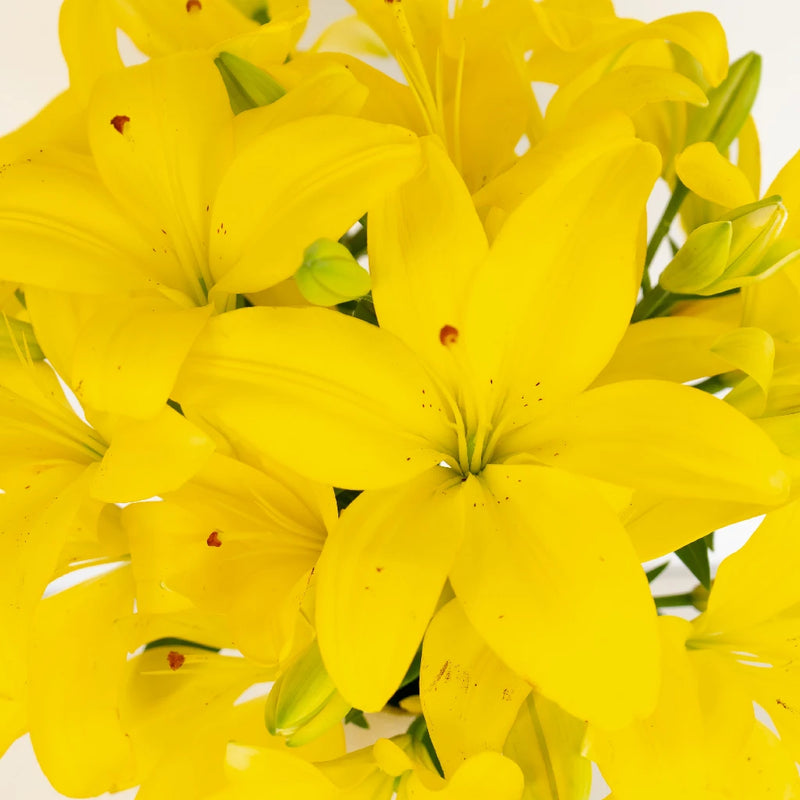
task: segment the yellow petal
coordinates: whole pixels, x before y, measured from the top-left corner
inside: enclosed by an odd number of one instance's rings
[[[511,436],[505,444],[505,452],[528,452],[535,460],[619,484],[684,497],[737,502],[775,504],[785,499],[788,484],[777,448],[750,420],[713,396],[692,388],[661,381],[627,381],[590,390],[545,419]]]
[[[108,502],[128,502],[147,499],[164,492],[176,489],[199,470],[214,450],[214,444],[203,432],[171,408],[165,406],[160,413],[151,419],[143,421],[134,420],[120,421],[115,431],[113,440],[100,465],[92,485],[92,497]]]
[[[418,359],[391,334],[337,312],[319,309],[252,308],[235,311],[211,320],[186,363],[174,394],[190,417],[197,416],[269,454],[310,478],[344,488],[373,488],[391,485],[426,470],[442,460],[441,453],[455,450],[454,433],[448,425],[446,404]]]
[[[102,78],[95,87],[89,111],[89,134],[94,158],[102,178],[128,216],[137,221],[155,243],[172,250],[183,271],[184,283],[174,286],[203,304],[211,281],[207,258],[211,207],[218,182],[232,155],[233,140],[230,126],[233,116],[222,80],[211,60],[202,54],[183,54],[137,66]]]
[[[85,104],[74,90],[67,90],[59,95],[50,102],[35,116],[15,130],[0,138],[0,163],[8,164],[40,152],[44,149],[54,145],[79,153],[89,153],[89,147],[85,121]]]
[[[477,800],[488,797],[498,800],[521,800],[524,783],[523,776],[518,766],[508,758],[494,752],[484,752],[474,756],[460,766],[446,786],[439,790],[431,790],[420,777],[418,773],[411,774],[398,795],[403,800]]]
[[[203,0],[200,4],[179,2],[165,3],[160,0],[129,0],[118,4],[118,24],[131,38],[139,49],[147,55],[160,56],[182,50],[197,50],[209,48],[224,39],[247,33],[257,29],[257,23],[249,19],[227,0]]]
[[[490,465],[478,479],[469,479],[464,495],[467,536],[451,575],[452,585],[471,622],[505,663],[572,714],[611,727],[626,724],[634,715],[648,712],[654,705],[658,679],[655,612],[643,573],[625,533],[613,511],[588,483],[559,470],[538,467]]]
[[[662,678],[657,706],[653,714],[620,730],[609,732],[590,727],[590,753],[617,797],[623,800],[646,797],[650,800],[672,800],[676,797],[705,800],[707,796],[709,766],[706,762],[703,738],[705,729],[698,695],[698,684],[684,646],[689,627],[688,622],[672,617],[661,617],[659,621],[663,659]]]
[[[591,762],[584,754],[584,741],[586,733],[586,723],[569,715],[558,706],[535,692],[531,692],[520,709],[515,723],[506,742],[503,752],[520,766],[525,776],[527,797],[545,800],[559,800],[564,797],[576,800],[587,800],[592,782]]]
[[[155,296],[116,302],[107,299],[96,304],[88,319],[80,328],[70,372],[77,397],[92,410],[121,414],[146,420],[158,413],[167,400],[183,361],[213,310],[210,306],[184,310],[164,298]]]
[[[6,748],[27,729],[28,651],[33,613],[44,591],[56,570],[60,553],[86,492],[85,481],[79,480],[83,469],[73,464],[34,473],[20,474],[18,487],[4,481],[4,492],[0,497],[0,622],[4,634],[0,643],[0,661],[3,665],[0,681],[0,752],[5,752]]]
[[[277,665],[289,656],[299,605],[295,586],[308,575],[318,559],[326,535],[324,518],[331,512],[322,506],[322,488],[301,480],[288,481],[286,469],[267,474],[229,458],[215,454],[196,478],[174,493],[167,494],[165,502],[132,505],[125,509],[124,520],[130,535],[134,569],[139,587],[139,611],[153,613],[164,600],[178,593],[208,615],[223,615],[228,619],[238,650],[266,664]],[[333,493],[328,487],[324,505],[333,504]],[[164,587],[170,593],[164,598]]]
[[[289,798],[300,800],[335,800],[339,795],[338,789],[316,767],[292,754],[264,748],[254,748],[228,744],[228,775],[231,783],[228,788],[213,796],[213,800],[260,800],[265,797]]]
[[[36,615],[30,662],[30,731],[34,750],[44,772],[57,791],[75,797],[91,797],[105,792],[125,789],[136,781],[130,740],[124,734],[118,714],[118,693],[126,665],[126,646],[112,625],[116,619],[131,612],[133,605],[133,585],[129,567],[118,567],[108,573],[43,600]]]
[[[120,211],[100,180],[90,160],[83,156],[64,152],[49,152],[40,160],[20,161],[0,174],[0,233],[3,237],[4,255],[0,278],[73,292],[104,293],[146,289],[156,283],[149,277],[150,267],[157,258],[151,247]]]
[[[328,540],[316,572],[318,582],[316,624],[323,660],[340,693],[354,706],[367,711],[379,711],[399,685],[410,664],[441,593],[463,534],[459,498],[452,488],[461,478],[450,470],[436,468],[399,487],[362,494],[346,510]]]
[[[617,111],[632,115],[651,103],[684,102],[703,107],[708,103],[705,94],[694,82],[677,72],[663,68],[639,65],[624,66],[607,73],[583,91],[583,87],[577,82],[569,84],[555,94],[547,108],[546,123],[552,129],[583,123],[602,113]]]
[[[361,216],[396,186],[411,177],[419,165],[419,148],[416,137],[409,131],[360,119],[328,115],[297,120],[267,132],[236,158],[221,185],[212,217],[211,268],[220,292],[249,292],[265,289],[292,275],[302,262],[303,249],[319,238],[339,239]]]
[[[722,373],[732,368],[723,357],[712,350],[714,344],[733,327],[722,322],[694,317],[662,317],[642,321],[630,326],[621,340],[613,357],[595,381],[594,386],[634,379],[661,379],[681,383]]]
[[[726,558],[719,567],[707,610],[696,623],[699,634],[736,629],[745,629],[779,614],[788,608],[797,604],[800,599],[796,583],[788,577],[796,557],[797,543],[795,533],[800,516],[800,503],[795,503],[768,514],[764,521],[741,549]]]
[[[215,721],[222,722],[236,699],[249,686],[260,679],[260,666],[241,657],[225,656],[211,650],[176,642],[169,645],[150,647],[127,663],[124,678],[120,678],[119,699],[119,718],[136,751],[140,774],[145,778],[169,750],[180,746],[181,742],[191,738],[194,731]]]
[[[357,115],[364,105],[368,95],[368,89],[357,81],[350,70],[333,63],[312,73],[278,100],[268,105],[238,114],[233,121],[236,149],[241,152],[258,137],[274,128],[313,114]],[[276,69],[271,72],[279,74]]]
[[[70,86],[84,107],[88,104],[90,94],[96,80],[106,72],[120,69],[123,65],[118,52],[114,5],[96,0],[65,0],[61,7],[59,19],[59,37],[63,54],[69,70]]]
[[[460,328],[468,293],[476,269],[488,251],[486,238],[466,187],[449,158],[435,139],[429,138],[422,141],[425,170],[369,212],[370,264],[374,300],[381,327],[391,331],[446,375],[452,368],[452,360],[440,341],[440,330],[447,325]]]
[[[640,279],[642,223],[646,198],[659,171],[659,157],[655,148],[633,139],[603,144],[596,158],[575,173],[567,163],[514,211],[501,230],[476,278],[463,341],[482,379],[506,393],[515,424],[550,407],[552,403],[583,389],[608,361],[628,325]],[[533,401],[528,411],[522,395]]]
[[[675,168],[679,178],[690,190],[704,199],[728,208],[732,208],[753,203],[757,199],[748,179],[743,172],[724,157],[712,142],[699,142],[688,147],[676,158]]]
[[[420,673],[420,695],[428,729],[446,776],[451,774],[470,757],[488,749],[500,753],[521,706],[531,687],[505,666],[478,635],[467,619],[458,601],[454,600],[437,612],[425,635]]]
[[[749,519],[765,511],[763,504],[681,497],[667,497],[656,493],[639,490],[634,493],[628,506],[621,515],[621,519],[634,545],[640,561],[651,560],[668,554],[710,533],[733,523]]]

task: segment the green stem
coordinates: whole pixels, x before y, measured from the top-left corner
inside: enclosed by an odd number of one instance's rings
[[[655,604],[657,608],[693,606],[693,597],[692,593],[683,593],[681,594],[677,594],[658,597],[654,598]]]
[[[684,185],[679,180],[661,219],[658,224],[648,245],[645,263],[645,273],[651,264],[663,240],[668,233],[675,218],[683,202],[689,193],[689,189]]]
[[[633,323],[659,316],[663,316],[677,300],[677,296],[663,289],[660,285],[657,285],[645,294],[634,310],[631,320]]]

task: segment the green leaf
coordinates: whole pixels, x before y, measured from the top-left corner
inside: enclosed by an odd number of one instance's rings
[[[662,574],[669,564],[669,562],[665,562],[661,564],[646,572],[648,583],[652,583],[660,574]]]
[[[690,544],[677,550],[676,554],[703,586],[710,590],[711,583],[710,568],[708,556],[708,551],[705,539],[701,538]]]
[[[364,714],[360,709],[352,708],[345,717],[344,722],[352,724],[363,729],[369,729],[369,723]]]

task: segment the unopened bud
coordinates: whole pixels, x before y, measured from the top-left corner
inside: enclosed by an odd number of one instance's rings
[[[255,108],[269,105],[279,99],[286,93],[284,88],[268,73],[242,58],[231,53],[221,52],[214,62],[222,77],[227,90],[232,111],[236,114]]]
[[[300,746],[317,738],[343,719],[351,707],[339,694],[325,668],[315,640],[289,667],[273,686],[267,699],[265,714],[266,727],[272,735],[282,735],[287,737],[287,745]]]
[[[759,89],[762,61],[760,55],[750,52],[731,65],[727,76],[721,84],[707,93],[709,105],[692,111],[687,132],[687,144],[703,141],[713,142],[721,152],[725,152],[736,138],[749,115]]]
[[[360,298],[368,293],[371,285],[369,273],[357,262],[346,247],[339,243],[326,239],[319,239],[306,249],[303,262],[294,277],[300,291],[306,300],[318,306],[332,306]]]
[[[789,215],[779,197],[770,198],[735,209],[716,222],[706,224],[695,229],[658,280],[662,288],[673,293],[709,296],[740,287],[769,276],[800,255],[790,243],[779,242],[778,237]]]

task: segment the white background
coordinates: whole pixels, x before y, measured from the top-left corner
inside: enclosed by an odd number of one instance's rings
[[[764,190],[779,169],[800,147],[800,49],[797,44],[800,27],[800,3],[792,0],[616,0],[618,15],[650,20],[669,14],[697,10],[708,10],[719,18],[727,32],[732,59],[753,49],[764,56],[762,87],[754,110],[762,141]],[[67,86],[67,72],[60,55],[57,32],[59,0],[0,0],[0,134],[12,130]],[[0,799],[5,800],[53,800],[59,797],[40,775],[26,738],[15,744],[0,762]],[[349,8],[344,0],[311,0],[313,21],[310,39],[329,22],[347,13]],[[685,586],[680,570],[671,567],[660,586],[663,593],[682,590]],[[723,550],[733,549],[743,538],[740,532],[722,542]],[[132,797],[132,792],[116,795],[119,799]]]

